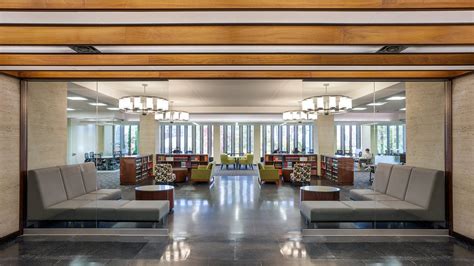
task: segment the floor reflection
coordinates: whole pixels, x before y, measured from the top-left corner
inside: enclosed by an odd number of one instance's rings
[[[273,184],[258,184],[257,177],[244,176],[215,177],[214,185],[202,184],[187,184],[177,187],[175,193],[175,209],[169,220],[169,227],[172,235],[182,235],[184,231],[189,235],[219,235],[226,236],[230,239],[234,239],[236,235],[269,235],[279,236],[291,230],[300,230],[302,222],[298,207],[299,198],[298,189],[288,184],[278,187]]]

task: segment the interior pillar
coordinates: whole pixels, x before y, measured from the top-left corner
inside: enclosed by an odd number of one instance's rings
[[[221,163],[220,159],[221,151],[221,141],[220,136],[221,138],[220,129],[220,125],[216,124],[213,127],[213,152],[214,162],[215,164],[219,164]]]
[[[140,115],[139,134],[139,154],[143,155],[147,155],[152,154],[154,163],[156,160],[155,156],[156,148],[156,139],[155,137],[157,132],[156,129],[156,123],[155,119],[153,115]]]
[[[406,155],[407,165],[411,166],[429,168],[431,169],[444,170],[445,158],[445,131],[445,82],[406,82]]]
[[[28,82],[28,99],[27,97],[28,110],[28,169],[35,169],[63,165],[67,164],[67,82]]]
[[[253,142],[254,148],[254,163],[259,163],[260,161],[260,157],[262,157],[262,153],[261,136],[261,124],[255,124],[254,127],[254,144]]]
[[[334,115],[320,115],[316,121],[317,143],[317,147],[318,161],[319,163],[321,159],[321,155],[335,155],[335,150],[336,145],[335,141],[336,139],[335,137],[336,135],[334,119]],[[321,170],[320,168],[322,164],[318,163],[318,175],[321,175]]]

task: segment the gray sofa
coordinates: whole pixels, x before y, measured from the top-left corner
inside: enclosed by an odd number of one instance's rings
[[[353,222],[376,221],[412,221],[441,222],[445,221],[445,185],[444,172],[436,170],[414,167],[399,165],[395,165],[379,163],[375,175],[373,189],[352,189],[350,192],[351,201],[303,201],[300,208],[302,215],[310,222]]]
[[[96,189],[97,179],[97,174],[95,166],[92,162],[76,165],[70,165],[32,170],[28,172],[27,183],[27,211],[29,222],[44,221],[131,221],[157,222],[163,219],[169,213],[169,201],[149,201],[121,200],[121,189]]]

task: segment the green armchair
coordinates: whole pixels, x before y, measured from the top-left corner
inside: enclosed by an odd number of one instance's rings
[[[220,155],[221,163],[221,170],[225,164],[227,170],[228,168],[228,166],[233,164],[235,169],[236,159],[233,157],[231,157],[226,154],[222,154]]]
[[[275,169],[273,165],[264,165],[261,163],[258,164],[259,172],[259,176],[260,174],[259,181],[260,183],[267,182],[273,182],[277,184],[278,185],[280,185],[280,177],[278,169]]]
[[[239,168],[240,170],[240,166],[244,165],[247,170],[248,166],[252,167],[250,168],[253,169],[253,165],[254,155],[249,153],[244,156],[245,157],[240,158],[239,163]]]
[[[213,169],[213,163],[210,163],[206,166],[199,165],[197,169],[192,169],[191,172],[191,182],[209,182],[209,183],[213,181],[212,171]]]

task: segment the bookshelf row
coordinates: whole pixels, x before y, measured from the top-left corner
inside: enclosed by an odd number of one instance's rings
[[[331,181],[339,185],[353,185],[354,181],[354,159],[350,157],[338,156],[337,155],[331,156],[325,155],[321,155],[321,177]]]
[[[265,165],[273,165],[277,169],[283,169],[292,168],[296,164],[311,164],[311,175],[317,175],[317,154],[265,154],[264,161]]]

